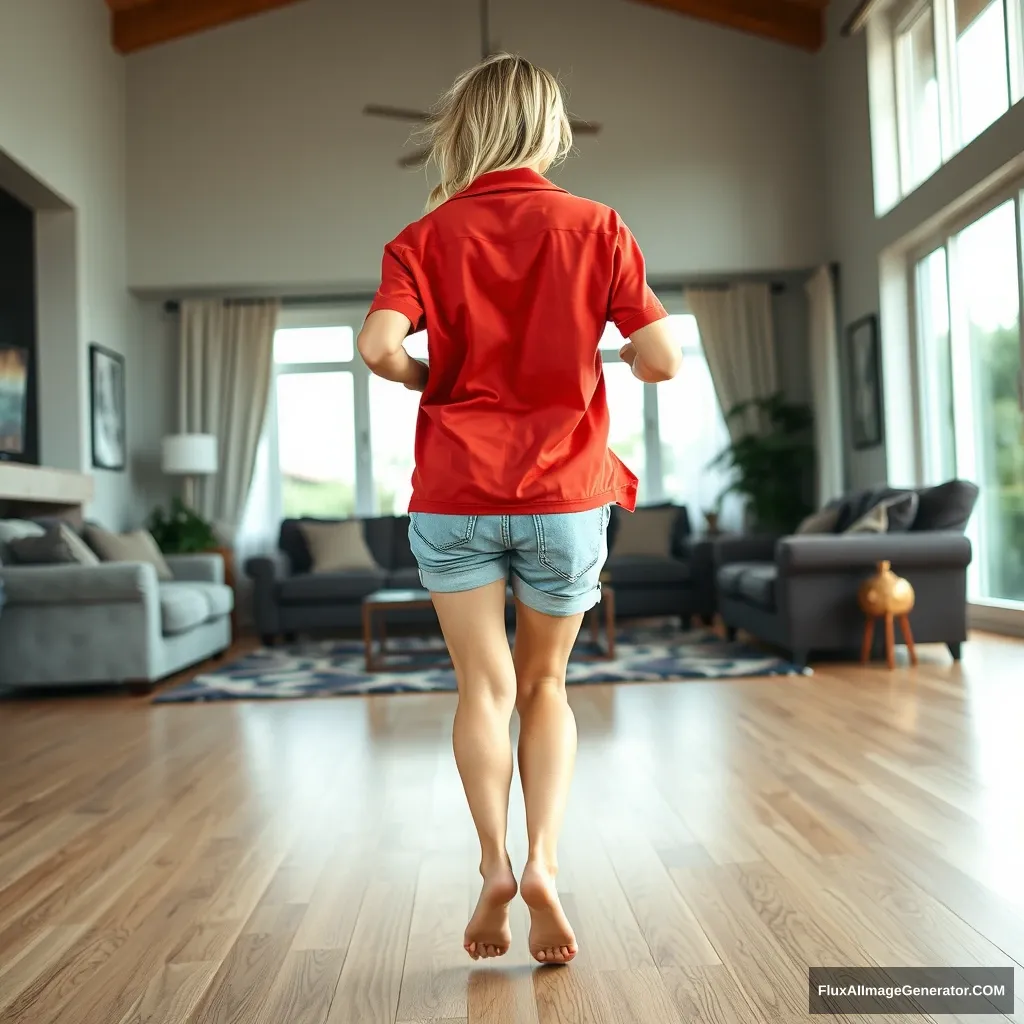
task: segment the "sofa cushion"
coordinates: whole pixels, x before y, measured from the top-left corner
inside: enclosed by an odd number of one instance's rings
[[[210,619],[210,604],[202,592],[190,583],[162,583],[159,588],[159,596],[162,630],[163,635],[173,635],[182,633],[195,628]]]
[[[88,544],[104,562],[150,563],[154,566],[159,580],[169,582],[173,580],[173,575],[164,557],[151,533],[143,529],[136,530],[129,533],[117,534],[91,523],[85,527],[85,538]]]
[[[279,598],[282,604],[310,604],[338,602],[357,602],[367,595],[387,585],[387,573],[381,569],[371,569],[336,573],[304,574],[282,580],[278,585]]]
[[[300,524],[313,563],[311,569],[314,574],[370,570],[377,566],[367,545],[363,521],[351,519],[327,523],[306,521]]]
[[[664,554],[679,554],[691,532],[687,508],[669,503],[663,503],[655,505],[640,506],[635,513],[630,514],[617,505],[612,507],[608,527],[608,543],[609,551],[614,553],[618,550],[619,536],[625,522],[640,514],[657,511],[669,510],[673,512],[669,545]],[[628,549],[624,548],[620,553],[626,554]]]
[[[881,486],[858,491],[844,497],[839,503],[839,516],[834,533],[845,533],[850,527],[883,501],[906,494],[910,490],[906,488],[891,488],[887,486]]]
[[[234,607],[234,593],[231,587],[225,584],[208,582],[188,581],[179,585],[189,587],[201,595],[206,602],[208,610],[207,619],[216,619],[230,614]]]
[[[917,514],[919,498],[916,492],[910,491],[897,496],[884,499],[862,516],[844,532],[848,534],[880,533],[900,533],[908,531]]]
[[[397,518],[392,516],[382,516],[363,520],[362,524],[366,543],[377,566],[386,569],[393,567],[394,563],[394,547]]]
[[[386,586],[393,589],[422,589],[422,584],[420,580],[418,568],[399,568],[392,570],[388,575]]]
[[[979,490],[975,484],[961,480],[952,480],[935,487],[922,489],[919,493],[918,512],[911,528],[914,531],[951,531],[964,532],[978,498]]]
[[[823,509],[808,516],[800,523],[795,532],[798,535],[810,535],[829,534],[834,532],[840,516],[840,507],[836,504],[827,506]]]
[[[773,564],[764,563],[751,565],[738,577],[738,596],[756,606],[769,611],[774,611],[776,607],[776,595],[777,567]]]
[[[691,582],[691,569],[686,563],[667,556],[639,555],[613,555],[606,563],[604,571],[610,575],[612,586],[663,586],[667,585],[688,586]]]

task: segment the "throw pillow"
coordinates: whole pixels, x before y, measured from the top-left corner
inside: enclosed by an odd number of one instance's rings
[[[796,531],[796,535],[808,535],[831,534],[835,532],[838,523],[840,512],[839,506],[830,506],[807,517],[801,522]]]
[[[64,523],[50,525],[42,536],[28,536],[15,539],[9,543],[8,550],[16,562],[23,565],[40,565],[65,564],[98,565],[99,560],[95,553],[81,540],[70,526]]]
[[[8,554],[8,546],[11,541],[25,537],[41,537],[46,533],[45,528],[38,524],[27,520],[10,519],[12,520],[0,520],[0,560],[13,557]]]
[[[165,582],[172,581],[174,577],[162,553],[150,533],[145,530],[139,530],[124,534],[116,534],[91,524],[86,527],[86,539],[89,545],[99,556],[103,562],[140,562],[154,565],[158,579]]]
[[[943,484],[922,490],[919,495],[919,505],[917,515],[912,527],[914,531],[934,531],[939,530],[964,532],[978,498],[979,490],[975,484],[962,480],[952,480]]]
[[[917,513],[918,495],[912,491],[882,501],[866,513],[844,532],[848,534],[907,532]]]
[[[614,556],[668,556],[671,552],[672,528],[679,510],[673,506],[653,508],[639,508],[632,514],[625,514],[620,517],[614,543]]]
[[[306,540],[312,561],[311,572],[316,573],[336,572],[348,570],[370,570],[378,568],[366,543],[361,520],[351,519],[331,523],[319,522],[300,522],[300,528]]]

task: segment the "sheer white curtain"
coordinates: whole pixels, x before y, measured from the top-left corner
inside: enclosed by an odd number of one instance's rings
[[[844,462],[838,356],[837,320],[834,277],[831,267],[821,266],[805,284],[809,304],[810,348],[817,461],[817,486],[819,507],[841,495],[844,488]]]
[[[771,293],[768,284],[740,284],[721,289],[691,288],[686,291],[687,302],[696,319],[715,390],[724,415],[741,402],[773,395],[779,388],[777,371]],[[734,419],[726,424],[733,439],[761,428],[755,413],[744,419]]]
[[[218,439],[219,473],[201,479],[196,490],[197,510],[211,521],[227,543],[233,543],[249,493],[259,441],[262,433],[273,366],[273,341],[279,307],[276,301],[241,303],[207,299],[183,301],[181,308],[180,339],[179,419],[181,431],[212,434]]]

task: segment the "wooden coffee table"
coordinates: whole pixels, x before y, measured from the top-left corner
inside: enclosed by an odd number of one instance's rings
[[[382,589],[367,595],[362,601],[362,628],[366,671],[403,670],[406,666],[388,664],[386,659],[387,647],[387,616],[390,612],[429,609],[433,606],[428,591],[417,589]],[[615,608],[614,591],[610,583],[602,583],[602,602],[590,612],[591,639],[599,651],[593,660],[612,660],[615,656]],[[422,661],[418,661],[406,670],[420,670],[428,666]],[[600,631],[603,618],[605,629],[605,644],[601,644]],[[513,601],[513,593],[510,587],[506,592],[506,601]],[[439,665],[450,664],[450,659],[446,656],[438,661]]]

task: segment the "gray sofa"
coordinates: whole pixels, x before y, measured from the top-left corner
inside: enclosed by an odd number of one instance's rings
[[[233,591],[224,584],[224,563],[220,555],[168,556],[174,582],[159,582],[153,565],[138,563],[104,563],[100,565],[0,566],[6,604],[0,619],[0,686],[25,687],[126,683],[142,689],[162,678],[226,650],[230,646]]]
[[[918,516],[906,532],[877,534],[843,534],[845,529],[882,500],[904,492],[887,488],[858,492],[835,503],[840,509],[834,533],[820,535],[726,537],[714,543],[715,579],[718,607],[730,638],[741,628],[765,641],[789,651],[797,665],[806,665],[813,651],[854,655],[861,645],[865,620],[857,601],[857,589],[882,559],[890,561],[895,572],[911,582],[917,599],[910,620],[916,643],[945,643],[956,660],[966,637],[966,574],[973,554],[964,530],[979,493],[975,485],[962,481],[952,481],[939,487],[920,490]],[[881,630],[876,631],[876,644],[881,644]]]
[[[281,526],[276,554],[250,558],[244,569],[253,582],[254,619],[264,644],[272,645],[281,637],[291,639],[298,633],[357,629],[361,624],[361,600],[376,589],[420,589],[418,570],[408,542],[409,519],[405,516],[363,519],[364,539],[378,567],[371,570],[311,573],[312,560],[298,520],[286,519]],[[677,509],[664,555],[615,555],[615,545],[621,511],[614,508],[609,525],[609,558],[605,567],[616,593],[616,613],[619,618],[650,616],[681,616],[686,623],[693,614],[713,615],[713,589],[709,583],[699,588],[691,563],[690,529],[686,508]],[[433,613],[428,610],[391,617],[398,622],[434,621]],[[711,549],[702,551],[707,565],[702,578],[712,579]]]

